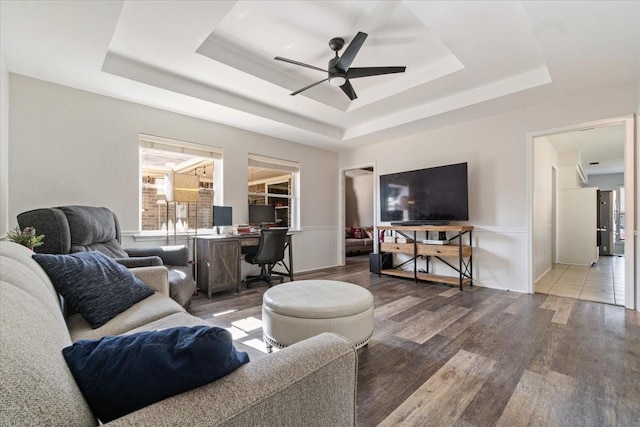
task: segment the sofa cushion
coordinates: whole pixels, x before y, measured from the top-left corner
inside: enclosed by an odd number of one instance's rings
[[[205,326],[181,327],[122,336],[108,336],[96,341],[82,340],[63,350],[63,354],[83,394],[97,417],[104,423],[166,398],[206,384],[227,375],[249,361],[247,353],[235,351],[230,333],[222,328]]]
[[[120,245],[119,226],[117,218],[113,212],[107,208],[102,207],[80,206],[66,206],[58,208],[64,212],[69,224],[71,239],[71,244],[70,253],[97,250],[113,258],[125,258],[129,256]]]
[[[85,319],[79,314],[74,314],[67,319],[67,325],[73,342],[83,339],[97,339],[109,335],[119,335],[146,324],[170,315],[177,313],[183,313],[186,311],[175,301],[159,293],[156,293],[135,304],[115,317],[99,328],[93,329]]]
[[[63,322],[64,320],[61,310],[60,298],[49,278],[45,272],[32,257],[34,252],[21,245],[7,241],[0,241],[0,255],[2,259],[0,266],[2,270],[2,280],[3,280],[21,289],[41,302],[53,316]]]
[[[140,280],[134,277],[132,273],[109,257],[97,251],[92,251],[64,255],[34,254],[33,257],[46,271],[58,292],[63,296],[72,309],[78,311],[94,329],[102,326],[111,319],[137,302],[155,293]]]
[[[348,247],[361,247],[372,246],[373,244],[373,239],[365,238],[363,239],[346,239],[345,242],[345,246]]]
[[[19,287],[5,281],[5,263],[6,259],[3,255],[0,259],[0,292],[2,304],[0,311],[0,426],[96,426],[96,420],[68,368],[60,350],[71,344],[64,322],[60,315],[53,315],[43,302]]]
[[[366,237],[370,239],[373,239],[373,228],[371,227],[364,227],[363,229]]]
[[[208,326],[213,326],[210,322],[195,316],[191,315],[186,312],[182,312],[178,313],[175,313],[126,332],[124,334],[131,334],[146,331],[152,331],[166,329],[174,327],[183,326],[191,327],[203,325]],[[264,357],[268,354],[258,349],[259,346],[253,347],[235,339],[234,344],[236,350],[242,351],[247,353],[251,361],[255,361]],[[247,339],[247,341],[251,341],[251,339]]]

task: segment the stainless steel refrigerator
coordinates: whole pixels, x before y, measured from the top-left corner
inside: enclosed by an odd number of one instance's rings
[[[615,233],[614,226],[614,202],[613,191],[598,191],[598,239],[599,255],[613,255],[614,245],[614,237]]]

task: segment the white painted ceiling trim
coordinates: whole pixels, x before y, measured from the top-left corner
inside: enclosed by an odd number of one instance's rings
[[[558,99],[590,90],[629,85],[640,88],[640,1],[575,1],[569,2],[511,1],[304,1],[167,1],[0,2],[0,40],[8,71],[120,99],[147,105],[295,142],[333,150],[369,144],[485,115]],[[342,36],[348,44],[359,30],[370,34],[352,65],[357,66],[408,66],[405,73],[352,80],[359,99],[350,102],[340,89],[324,83],[293,97],[290,92],[325,77],[322,72],[272,60],[277,55],[324,68],[333,54],[326,43],[333,37]]]

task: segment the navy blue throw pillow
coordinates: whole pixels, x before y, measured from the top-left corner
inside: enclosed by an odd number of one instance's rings
[[[119,264],[113,259],[97,251],[90,251],[66,255],[34,254],[33,258],[41,265],[51,280],[57,292],[61,294],[72,309],[80,313],[93,329],[98,328],[129,307],[154,293],[154,291],[136,277],[125,267]]]
[[[230,332],[218,327],[197,326],[193,327],[181,327],[121,336],[108,336],[98,340],[80,340],[62,351],[74,377],[94,414],[103,422],[107,422],[169,397],[209,383],[230,373],[249,361],[247,353],[235,350]]]

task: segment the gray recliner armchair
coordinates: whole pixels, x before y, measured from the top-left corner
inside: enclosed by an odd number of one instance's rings
[[[21,229],[30,226],[35,228],[39,234],[45,234],[44,244],[34,249],[36,253],[63,254],[95,250],[102,252],[128,268],[145,266],[162,265],[167,266],[170,288],[170,296],[185,308],[189,306],[192,296],[197,288],[188,261],[188,248],[184,246],[165,246],[145,248],[131,248],[125,249],[121,247],[121,233],[118,219],[114,212],[105,207],[75,206],[65,206],[61,207],[37,209],[21,213],[16,218]]]

